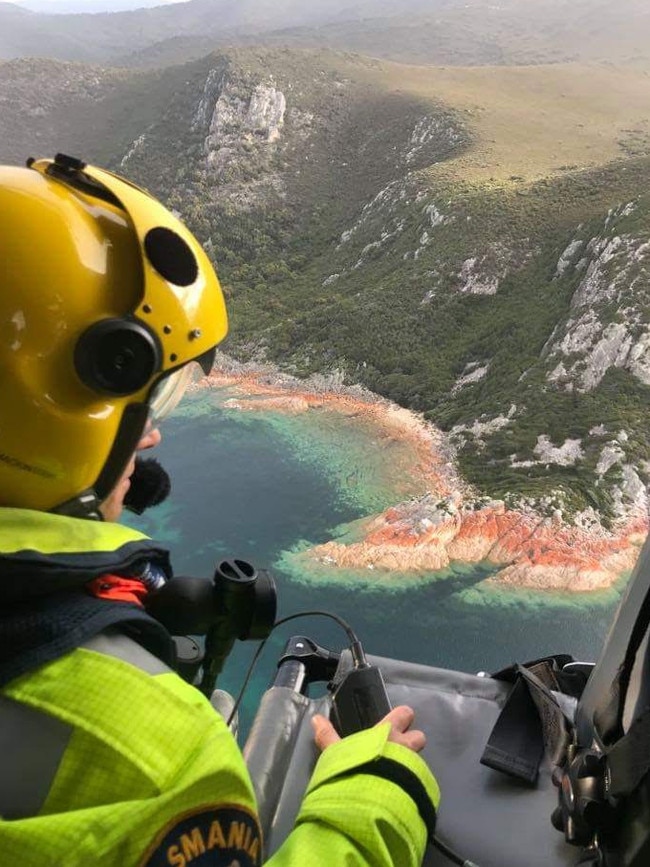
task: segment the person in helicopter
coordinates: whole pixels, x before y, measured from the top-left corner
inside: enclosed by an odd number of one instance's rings
[[[0,213],[4,290],[0,296],[0,390],[4,407],[0,422],[0,691],[3,770],[0,786],[0,848],[2,863],[28,867],[51,865],[240,867],[344,864],[353,867],[415,867],[421,863],[440,798],[437,783],[419,754],[426,737],[413,728],[413,711],[397,707],[377,726],[341,740],[325,717],[315,720],[315,741],[322,751],[293,831],[278,852],[265,862],[253,788],[241,753],[227,725],[202,694],[175,674],[172,637],[141,605],[151,575],[162,582],[173,575],[167,550],[118,521],[129,487],[136,451],[157,445],[159,423],[181,397],[196,366],[208,373],[228,325],[219,281],[204,251],[186,227],[154,198],[121,177],[60,154],[53,160],[28,161],[27,167],[0,166]]]

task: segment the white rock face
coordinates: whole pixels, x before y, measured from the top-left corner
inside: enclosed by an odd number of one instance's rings
[[[573,522],[575,526],[587,532],[602,528],[600,517],[593,507],[589,507],[581,512],[577,513],[574,517]]]
[[[497,242],[488,245],[481,254],[466,259],[462,264],[458,276],[460,285],[456,291],[465,294],[490,295],[496,294],[502,281],[512,272],[521,268],[529,262],[535,251],[531,249],[529,239],[524,238],[507,246],[503,243]]]
[[[438,208],[435,203],[427,205],[423,210],[423,212],[429,219],[431,228],[435,228],[438,226],[446,224],[450,221]]]
[[[650,283],[650,273],[647,262],[650,252],[650,243],[644,239],[634,238],[627,234],[592,238],[586,246],[590,261],[571,301],[571,315],[566,322],[558,325],[542,353],[552,365],[546,379],[568,390],[589,391],[597,387],[611,367],[626,369],[645,384],[650,384],[650,315],[638,303],[641,287]],[[578,251],[573,241],[559,259],[556,276],[564,274]],[[614,226],[614,220],[632,212],[633,203],[618,211],[612,210],[606,221],[606,226]]]
[[[249,104],[246,121],[250,128],[255,132],[262,132],[269,142],[277,140],[280,136],[280,132],[283,125],[286,108],[286,98],[282,92],[271,86],[261,84],[256,87]]]
[[[349,242],[356,235],[367,226],[372,219],[379,217],[389,220],[396,205],[407,198],[406,186],[404,181],[392,181],[375,195],[373,199],[365,204],[357,221],[348,229],[341,234],[337,250]],[[392,232],[401,231],[404,226],[404,221],[393,218],[391,228]],[[384,230],[390,235],[390,231]]]
[[[553,464],[560,466],[571,466],[583,458],[584,454],[581,444],[581,440],[567,439],[562,446],[558,447],[553,446],[547,435],[540,435],[537,440],[537,444],[533,450],[536,455],[540,458],[540,463]]]
[[[213,68],[207,76],[201,97],[194,112],[191,123],[192,130],[203,135],[203,149],[210,179],[218,183],[220,196],[227,197],[230,204],[244,210],[255,208],[263,201],[270,202],[286,196],[286,184],[278,163],[274,158],[282,146],[281,141],[287,110],[285,95],[276,87],[272,77],[253,85],[230,80],[227,71]],[[294,110],[292,116],[292,133],[299,138],[303,138],[310,133],[311,118]]]
[[[559,345],[559,350],[565,355],[569,355],[575,353],[584,353],[586,349],[592,345],[599,334],[601,329],[601,325],[596,314],[593,310],[588,310],[576,320],[569,320],[566,334]]]
[[[430,116],[424,116],[418,120],[411,134],[405,156],[406,165],[412,164],[428,145],[436,142],[447,148],[461,143],[463,139],[462,131],[455,127],[447,120],[443,118]]]
[[[210,165],[223,164],[238,145],[254,141],[270,143],[278,140],[283,126],[286,109],[286,99],[283,93],[276,88],[273,80],[259,83],[243,98],[222,70],[214,69],[207,76],[202,96],[193,115],[191,127],[195,130],[206,130],[204,149]]]
[[[439,287],[429,289],[423,297],[421,303],[420,301],[420,306],[425,306],[431,303],[431,301],[435,298],[439,291]]]
[[[516,455],[510,455],[510,465],[514,468],[528,468],[542,465],[573,466],[584,457],[581,440],[567,439],[562,446],[556,447],[551,443],[550,438],[546,435],[540,435],[532,452],[537,456],[538,460],[518,460]]]
[[[245,141],[252,141],[254,135],[258,135],[269,144],[279,139],[286,109],[285,95],[270,84],[258,84],[253,91],[249,100],[244,100],[230,92],[228,86],[224,88],[215,105],[205,143],[205,151],[210,165],[220,164],[227,158],[233,145]]]
[[[379,239],[368,244],[362,249],[360,257],[353,267],[353,271],[365,266],[367,257],[374,251],[379,251],[385,244],[399,235],[404,230],[405,220],[400,220],[391,231],[385,229],[382,231]]]
[[[604,447],[600,455],[596,468],[596,474],[602,478],[608,470],[616,464],[620,464],[625,457],[625,453],[621,447],[616,443],[611,443]]]
[[[616,297],[617,288],[621,280],[621,271],[625,270],[624,265],[634,245],[631,239],[615,236],[610,239],[602,239],[597,241],[593,250],[594,255],[585,275],[572,300],[572,308],[590,307],[597,303],[601,304],[605,301],[609,301]],[[614,272],[614,279],[610,281],[609,276],[611,272],[607,266],[616,258],[617,266]]]
[[[637,473],[636,469],[628,464],[622,467],[623,481],[620,487],[615,487],[612,492],[614,500],[614,511],[617,516],[629,515],[631,510],[647,516],[649,501],[647,489]]]
[[[146,133],[143,133],[134,141],[120,163],[120,168],[125,168],[130,160],[144,145],[146,141]]]
[[[453,427],[450,431],[450,437],[456,444],[462,446],[467,440],[467,433],[471,434],[479,447],[484,447],[484,437],[489,436],[507,427],[511,422],[517,408],[513,404],[507,417],[502,415],[484,421],[479,419],[475,420],[471,425],[458,425]]]
[[[462,294],[493,295],[497,293],[500,281],[498,277],[481,274],[477,267],[477,258],[473,257],[464,261],[458,276],[462,284],[458,291]]]
[[[568,373],[563,363],[561,361],[547,376],[547,380],[554,383],[568,378]]]
[[[212,118],[216,101],[219,97],[225,85],[225,74],[222,70],[212,69],[207,76],[201,99],[197,107],[192,120],[191,127],[194,130],[206,130],[208,127]]]
[[[563,277],[569,269],[572,263],[574,262],[576,254],[580,251],[584,244],[584,241],[580,240],[573,240],[567,247],[561,255],[556,267],[555,276],[557,278]]]
[[[596,387],[602,380],[608,369],[613,366],[620,368],[625,367],[632,344],[632,338],[628,333],[627,328],[624,324],[612,323],[604,329],[601,338],[585,358],[586,368],[579,379],[582,390],[589,391]]]
[[[645,331],[631,346],[627,361],[627,365],[631,372],[644,384],[650,385],[650,331]]]
[[[452,394],[456,394],[467,386],[477,382],[485,377],[490,367],[489,363],[482,366],[477,363],[471,363],[465,366],[463,374],[457,380],[452,389]]]

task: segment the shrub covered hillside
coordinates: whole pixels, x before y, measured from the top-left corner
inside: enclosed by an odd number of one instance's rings
[[[415,67],[333,52],[272,48],[237,48],[167,69],[131,71],[38,60],[12,61],[0,66],[0,157],[11,160],[62,150],[112,165],[161,196],[187,219],[215,260],[229,299],[233,326],[227,350],[242,359],[271,359],[299,374],[333,370],[425,415],[452,434],[466,478],[482,493],[515,501],[532,497],[568,514],[593,506],[608,520],[624,512],[644,495],[650,450],[646,409],[650,392],[650,186],[650,80],[640,68],[572,65],[485,69]]]

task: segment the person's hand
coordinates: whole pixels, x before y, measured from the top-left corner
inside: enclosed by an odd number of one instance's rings
[[[409,706],[400,706],[390,711],[378,724],[389,722],[391,726],[389,740],[402,745],[416,752],[420,752],[426,744],[426,736],[421,730],[409,730],[414,720],[414,711]],[[316,745],[322,751],[341,739],[331,722],[322,715],[315,715],[312,720]]]

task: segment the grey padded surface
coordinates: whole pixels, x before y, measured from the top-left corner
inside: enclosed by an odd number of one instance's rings
[[[439,781],[443,796],[438,819],[438,835],[461,854],[481,867],[569,867],[576,863],[580,851],[565,844],[562,835],[552,828],[549,817],[556,804],[556,791],[550,780],[550,767],[542,768],[537,788],[532,789],[480,765],[479,759],[510,687],[487,678],[388,660],[374,658],[385,677],[392,705],[408,704],[415,708],[417,725],[426,731],[429,740],[423,755]],[[244,752],[261,802],[262,821],[269,854],[276,850],[290,831],[317,756],[309,720],[316,712],[327,712],[327,698],[312,702],[285,688],[273,688],[265,695]],[[423,863],[428,867],[447,867],[451,862],[430,848]]]

